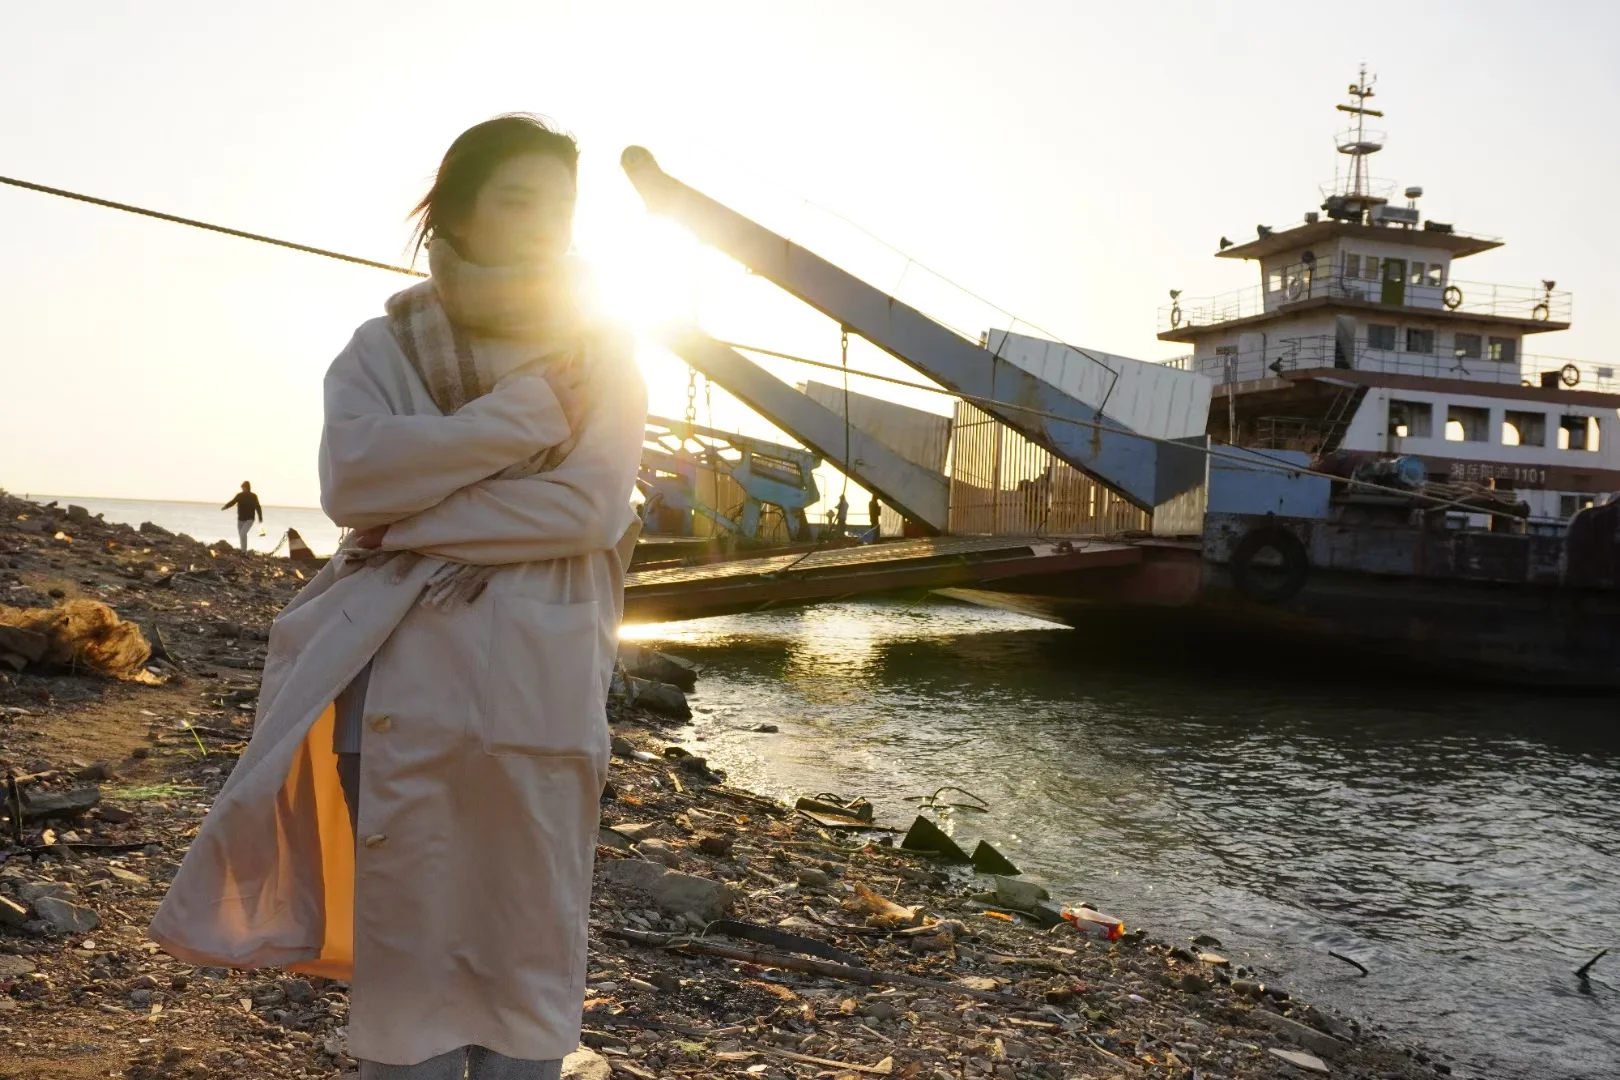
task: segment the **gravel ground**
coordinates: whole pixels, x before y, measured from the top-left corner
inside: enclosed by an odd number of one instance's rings
[[[669,740],[657,717],[614,703],[615,755],[604,799],[582,1050],[568,1064],[571,1077],[951,1078],[996,1077],[1018,1080],[1136,1077],[1218,1080],[1321,1075],[1350,1078],[1416,1078],[1447,1074],[1446,1059],[1387,1042],[1220,961],[1218,941],[1162,943],[1137,930],[1114,942],[1025,915],[985,909],[996,882],[898,848],[898,833],[823,827],[785,806],[735,789]],[[146,685],[0,664],[0,765],[18,778],[25,805],[21,843],[6,823],[0,890],[0,1078],[327,1077],[346,1074],[347,985],[277,973],[197,969],[166,957],[144,932],[189,842],[249,734],[269,622],[309,576],[293,563],[83,518],[0,494],[0,604],[28,608],[76,598],[101,600],[162,644]]]

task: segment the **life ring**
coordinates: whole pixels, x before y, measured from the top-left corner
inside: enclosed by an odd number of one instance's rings
[[[1297,300],[1302,294],[1304,290],[1304,280],[1300,277],[1294,277],[1289,283],[1287,287],[1287,296],[1289,300]]]
[[[1230,556],[1229,567],[1233,583],[1239,593],[1260,603],[1277,604],[1292,598],[1304,587],[1309,571],[1309,558],[1304,546],[1294,533],[1278,525],[1263,525],[1246,533],[1234,548]],[[1254,565],[1256,557],[1265,550],[1275,551],[1281,563],[1280,574],[1256,571],[1272,571],[1271,567],[1259,568]]]
[[[1447,310],[1456,310],[1463,301],[1463,292],[1457,285],[1451,285],[1446,287],[1442,295],[1443,303]]]
[[[1561,383],[1566,387],[1571,388],[1578,386],[1581,380],[1581,373],[1578,367],[1572,363],[1566,363],[1560,370],[1559,374]]]
[[[1173,329],[1178,328],[1181,323],[1183,317],[1183,313],[1178,304],[1173,304],[1170,313],[1170,324]]]
[[[1550,309],[1548,303],[1543,302],[1536,304],[1532,311],[1532,319],[1535,321],[1548,321],[1550,314]]]

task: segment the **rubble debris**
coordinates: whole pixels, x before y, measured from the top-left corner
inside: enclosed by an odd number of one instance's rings
[[[972,853],[971,861],[979,873],[1008,876],[1016,876],[1021,874],[1019,868],[1004,856],[993,846],[982,839]]]
[[[1272,1048],[1267,1052],[1289,1064],[1309,1072],[1325,1075],[1330,1073],[1328,1066],[1320,1059],[1309,1053]]]
[[[691,719],[692,714],[686,695],[678,688],[669,684],[628,676],[625,681],[626,685],[625,700],[627,704],[661,715],[681,720]]]
[[[89,786],[57,792],[50,792],[43,794],[26,794],[22,795],[21,818],[24,823],[56,817],[74,817],[86,813],[100,802],[101,794],[99,787]]]
[[[1256,1009],[1251,1014],[1252,1018],[1265,1025],[1284,1038],[1316,1054],[1326,1057],[1335,1057],[1349,1047],[1345,1042],[1306,1024],[1263,1009]]]
[[[608,880],[646,894],[662,909],[672,914],[693,916],[705,923],[720,918],[732,907],[736,892],[729,884],[672,870],[661,864],[634,859],[621,859],[605,864],[600,873]]]
[[[902,841],[902,849],[931,854],[953,863],[969,864],[972,860],[955,841],[932,821],[923,815],[918,815]]]
[[[621,643],[619,651],[620,664],[627,675],[654,683],[666,684],[688,693],[695,689],[698,675],[697,666],[689,661],[631,643]]]
[[[582,1048],[564,1058],[560,1075],[563,1080],[611,1080],[612,1070],[607,1060],[592,1050]]]
[[[1040,902],[1052,900],[1049,892],[1041,885],[1004,876],[994,877],[994,897],[999,904],[1011,909],[1032,912]]]
[[[853,894],[842,903],[844,911],[865,915],[869,925],[892,929],[919,926],[923,920],[919,907],[904,907],[882,896],[863,884],[856,883]]]
[[[48,894],[33,901],[34,912],[50,926],[63,934],[81,934],[90,932],[100,926],[100,918],[94,910]]]

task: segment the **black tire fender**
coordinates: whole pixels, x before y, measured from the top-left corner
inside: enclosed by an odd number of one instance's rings
[[[1261,525],[1247,532],[1233,548],[1229,561],[1229,569],[1234,586],[1240,594],[1261,603],[1276,604],[1289,600],[1303,588],[1309,575],[1309,556],[1303,544],[1293,532],[1279,525]],[[1254,560],[1263,550],[1275,550],[1282,561],[1281,579],[1274,581],[1262,580],[1255,572]]]

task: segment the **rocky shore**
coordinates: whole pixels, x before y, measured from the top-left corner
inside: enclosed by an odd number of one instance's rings
[[[677,660],[629,650],[610,710],[615,752],[603,804],[582,1047],[568,1065],[570,1077],[704,1077],[1066,1080],[1141,1077],[1247,1080],[1260,1077],[1417,1078],[1448,1074],[1446,1060],[1387,1042],[1223,960],[1218,941],[1161,942],[1133,927],[1120,936],[1079,911],[1085,897],[1046,898],[1040,886],[904,848],[905,834],[864,818],[861,806],[793,808],[736,788],[675,740],[692,671]],[[0,864],[0,1076],[37,1080],[98,1077],[327,1077],[348,1074],[346,984],[267,971],[243,973],[178,964],[145,938],[145,929],[191,838],[249,735],[269,622],[309,576],[294,563],[24,502],[0,493],[0,765],[10,778]],[[152,655],[132,669],[100,674],[18,629],[21,609],[57,609],[77,601],[105,605],[150,642]]]

